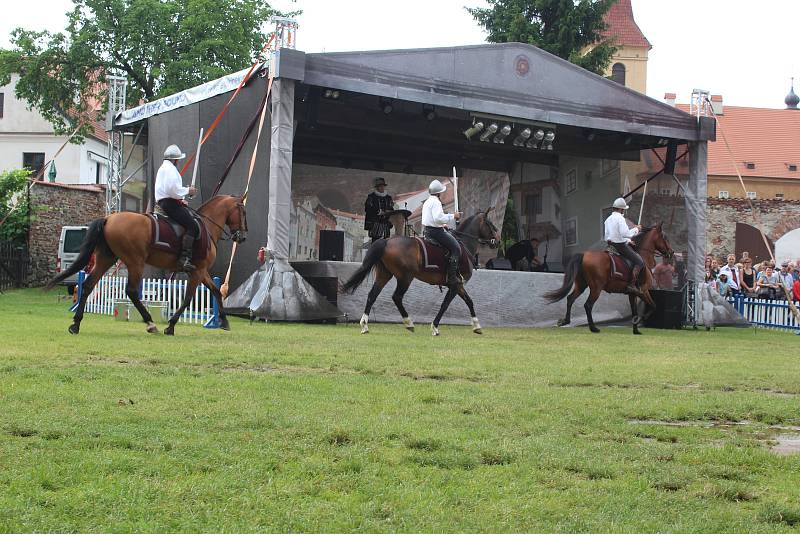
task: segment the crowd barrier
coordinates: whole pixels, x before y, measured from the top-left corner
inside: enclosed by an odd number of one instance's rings
[[[113,315],[115,301],[127,299],[126,290],[128,281],[127,277],[107,275],[101,279],[87,299],[85,312],[109,315]],[[181,303],[186,292],[187,280],[143,279],[139,287],[139,297],[145,303],[166,302],[169,315],[173,315]],[[180,317],[179,322],[186,323],[202,324],[207,328],[219,328],[219,312],[218,305],[210,290],[203,285],[199,285],[195,291],[195,295],[188,307]],[[83,283],[86,277],[86,273],[81,271],[78,278],[76,303],[70,308],[74,312],[83,292]],[[219,287],[221,283],[220,277],[214,277],[214,283]]]
[[[794,316],[787,301],[783,300],[776,300],[753,298],[740,294],[728,298],[728,302],[750,323],[759,327],[800,331],[800,326]]]

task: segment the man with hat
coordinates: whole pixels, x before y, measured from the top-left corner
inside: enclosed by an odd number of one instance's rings
[[[390,234],[391,226],[383,215],[395,209],[392,197],[386,193],[386,181],[381,177],[374,178],[374,186],[375,190],[368,195],[365,204],[365,223],[364,227],[367,231],[373,242],[382,238],[388,238]]]
[[[638,253],[631,248],[630,243],[630,239],[638,234],[641,229],[640,224],[629,229],[623,213],[629,208],[623,197],[615,200],[612,206],[612,213],[605,221],[604,225],[605,233],[605,239],[609,245],[613,247],[619,254],[633,263],[633,282],[627,289],[629,293],[639,294],[638,284],[640,274],[644,266],[644,262]]]
[[[157,173],[155,183],[155,201],[168,216],[180,224],[186,231],[182,239],[182,248],[177,262],[182,271],[191,272],[197,268],[191,263],[192,248],[198,229],[192,216],[186,205],[184,197],[192,198],[197,192],[196,188],[183,186],[182,178],[177,168],[178,161],[186,157],[178,146],[173,144],[164,151],[164,161]]]
[[[429,184],[429,197],[422,205],[422,222],[424,234],[427,238],[434,240],[449,251],[448,263],[446,271],[446,284],[450,286],[459,284],[462,279],[458,273],[461,249],[460,245],[456,238],[445,229],[449,225],[455,228],[455,223],[461,219],[462,213],[445,214],[439,196],[446,191],[446,186],[436,179]]]

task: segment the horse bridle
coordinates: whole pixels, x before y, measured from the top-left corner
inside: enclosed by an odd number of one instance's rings
[[[242,231],[247,232],[246,214],[244,211],[244,206],[241,202],[237,202],[236,208],[239,209],[240,219],[240,224],[243,224],[244,228],[237,229],[232,232],[228,232],[225,227],[221,225],[206,215],[188,206],[187,208],[204,220],[209,222],[221,230],[222,233],[221,240],[227,240],[229,239],[235,242],[240,242],[242,239]],[[226,220],[229,215],[233,210],[231,208],[226,215]]]
[[[492,248],[497,247],[497,239],[493,238],[489,239],[485,239],[478,236],[453,229],[451,232],[458,235],[471,238],[478,242],[481,245],[488,246]],[[493,228],[492,223],[488,220],[488,216],[484,214],[480,225],[487,224],[489,225],[490,230],[493,230],[493,233],[496,233],[496,228]]]

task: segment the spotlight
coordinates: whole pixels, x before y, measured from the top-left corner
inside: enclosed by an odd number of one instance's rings
[[[383,113],[387,115],[392,113],[393,109],[393,104],[391,99],[380,97],[379,100],[379,106]]]
[[[464,131],[463,133],[468,140],[471,140],[472,137],[482,131],[484,127],[484,123],[479,121],[474,123],[473,126]]]
[[[631,144],[633,140],[633,137],[629,135],[624,137],[624,143],[626,146]]]
[[[516,147],[520,147],[524,146],[525,142],[530,138],[532,132],[530,128],[524,128],[516,137],[513,141],[513,145]]]
[[[584,130],[583,133],[584,136],[588,142],[593,142],[596,137],[596,135],[594,131],[590,130]]]
[[[327,88],[321,93],[324,98],[331,99],[335,100],[339,98],[341,94],[339,90]]]
[[[495,123],[491,123],[481,135],[479,140],[486,143],[490,137],[498,130],[498,125]]]
[[[422,109],[423,116],[430,122],[436,118],[436,114],[434,106],[426,104],[423,104]]]
[[[493,143],[504,144],[506,137],[511,133],[512,127],[509,125],[504,125],[500,130],[495,136],[493,140]]]
[[[539,143],[544,139],[545,135],[544,130],[540,129],[535,132],[531,138],[527,142],[525,147],[533,149],[539,148]]]
[[[658,141],[658,145],[661,146],[666,146],[669,142],[669,140],[664,138],[660,138]]]
[[[541,150],[548,150],[553,151],[553,142],[555,138],[555,133],[552,131],[547,131],[541,146]]]

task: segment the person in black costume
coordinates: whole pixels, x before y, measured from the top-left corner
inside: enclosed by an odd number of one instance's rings
[[[387,184],[383,177],[376,177],[374,181],[375,190],[368,195],[365,204],[365,228],[374,243],[378,239],[390,237],[391,226],[384,214],[394,209],[394,203],[392,198],[385,190]]]

